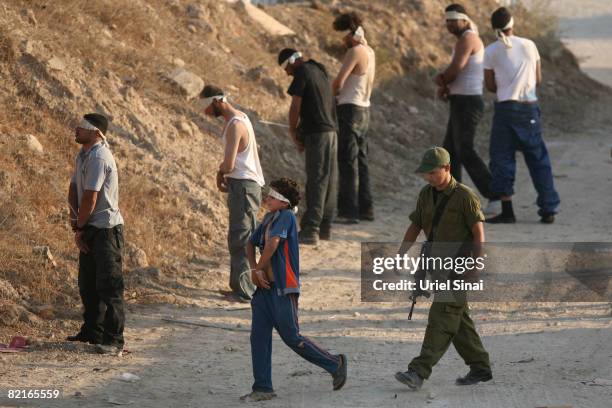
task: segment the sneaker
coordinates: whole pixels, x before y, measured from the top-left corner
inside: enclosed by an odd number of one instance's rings
[[[491,218],[488,218],[484,221],[491,224],[511,224],[516,223],[516,219],[514,215],[508,216],[501,214]]]
[[[419,390],[422,386],[424,379],[414,370],[410,368],[405,372],[397,372],[395,375],[396,380],[406,385],[414,391]]]
[[[347,357],[343,353],[338,356],[340,359],[340,363],[338,368],[336,372],[332,375],[333,379],[333,389],[334,391],[338,390],[342,388],[346,382],[347,376]]]
[[[502,210],[501,200],[497,199],[499,200],[489,200],[487,206],[483,209],[483,213],[486,215],[492,215],[499,214],[503,211]]]
[[[476,371],[470,370],[467,375],[463,377],[457,378],[456,385],[472,385],[476,384],[480,382],[486,382],[492,379],[492,371]]]
[[[300,231],[298,235],[298,239],[300,244],[309,245],[317,245],[319,239],[318,235],[310,234],[306,234],[301,231]]]
[[[555,220],[555,215],[551,213],[547,214],[545,214],[541,216],[540,222],[544,224],[553,224]]]
[[[99,354],[103,354],[121,356],[123,351],[123,346],[110,345],[106,344],[100,344],[96,345],[96,352]]]
[[[334,223],[341,224],[359,224],[359,219],[350,217],[340,217],[340,216],[335,218]]]
[[[273,392],[253,391],[250,393],[240,397],[240,400],[245,401],[253,402],[264,401],[270,400],[278,396],[277,395],[277,394]]]

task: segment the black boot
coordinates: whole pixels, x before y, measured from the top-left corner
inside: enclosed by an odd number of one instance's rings
[[[502,201],[502,213],[496,216],[486,219],[485,222],[493,224],[507,224],[516,223],[516,219],[514,214],[512,205],[512,201],[508,200],[509,201]]]

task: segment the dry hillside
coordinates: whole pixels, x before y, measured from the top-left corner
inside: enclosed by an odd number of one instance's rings
[[[225,285],[225,243],[226,212],[223,194],[215,191],[214,174],[222,153],[219,137],[221,122],[203,117],[194,97],[203,84],[214,83],[227,89],[233,101],[255,118],[284,122],[289,102],[284,92],[290,81],[276,64],[276,52],[289,45],[324,63],[334,75],[339,68],[340,36],[330,28],[335,12],[352,9],[364,14],[368,37],[377,54],[378,85],[374,95],[370,144],[374,187],[379,195],[401,194],[413,177],[414,158],[423,146],[441,142],[447,115],[444,104],[434,100],[433,74],[448,61],[452,37],[445,31],[441,13],[447,1],[431,0],[315,2],[264,7],[264,11],[297,33],[280,37],[250,18],[243,4],[206,0],[4,0],[0,6],[0,263],[0,326],[0,340],[10,326],[24,333],[60,324],[53,317],[73,316],[79,305],[76,287],[76,253],[68,225],[65,198],[77,145],[73,141],[73,123],[85,112],[98,111],[112,118],[109,140],[120,170],[121,208],[126,220],[128,296],[131,302],[175,301],[189,285],[215,289]],[[574,59],[556,40],[554,22],[540,14],[517,10],[517,33],[537,40],[544,61],[543,111],[549,137],[554,137],[555,129],[575,129],[601,115],[609,93],[581,74]],[[255,123],[266,177],[287,175],[303,181],[303,162],[283,131]],[[493,1],[465,0],[488,43],[492,40],[487,17],[497,4]],[[480,147],[485,147],[488,118],[481,127]],[[183,88],[176,82],[191,75],[195,76]]]

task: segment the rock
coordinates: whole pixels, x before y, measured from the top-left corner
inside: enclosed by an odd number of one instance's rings
[[[180,67],[181,68],[185,66],[185,62],[182,59],[178,58],[174,58],[172,62],[176,67]]]
[[[26,40],[22,41],[19,47],[20,51],[25,54],[32,54],[34,51],[34,45],[33,41],[29,40]]]
[[[161,276],[161,272],[159,268],[153,267],[148,267],[144,268],[137,268],[131,271],[130,274],[136,276],[138,280],[142,281],[147,280],[154,280],[158,281]]]
[[[261,79],[261,82],[264,87],[267,91],[273,95],[280,97],[284,96],[284,91],[282,87],[272,78],[268,77]]]
[[[50,70],[63,71],[66,69],[66,65],[64,61],[58,57],[57,56],[53,56],[52,58],[47,61],[47,65]]]
[[[40,318],[35,314],[30,312],[24,308],[21,312],[19,317],[19,321],[20,321],[27,324],[31,326],[36,325],[42,323],[42,319]]]
[[[294,36],[296,33],[288,27],[284,25],[262,10],[249,2],[240,2],[239,4],[243,7],[245,12],[251,19],[257,23],[268,33],[275,36]]]
[[[227,345],[223,347],[226,352],[233,352],[238,351],[232,347],[233,346]]]
[[[358,317],[362,315],[358,312],[354,312],[353,315],[354,317]]]
[[[45,263],[49,263],[52,267],[57,267],[57,263],[56,263],[52,254],[49,247],[47,246],[36,246],[32,248],[34,253],[40,256],[44,259]]]
[[[177,68],[167,75],[167,78],[185,95],[190,99],[196,96],[200,93],[204,86],[204,81],[200,77],[189,71],[188,71],[181,67]]]
[[[409,110],[410,113],[415,115],[419,113],[419,109],[415,106],[411,106],[410,105]]]
[[[131,243],[126,244],[126,251],[129,263],[132,267],[139,268],[145,268],[149,266],[148,259],[146,252],[138,247]]]
[[[21,15],[26,18],[28,22],[35,26],[38,24],[34,13],[33,10],[29,9],[25,9],[21,11]]]
[[[180,121],[177,125],[177,129],[181,135],[192,137],[193,135],[193,128],[185,121]]]
[[[21,306],[11,303],[0,303],[0,326],[13,326],[18,322],[23,308]]]
[[[187,7],[186,11],[189,18],[197,19],[201,19],[205,17],[205,13],[201,5],[197,4],[189,4]]]
[[[48,320],[53,319],[54,315],[54,307],[51,305],[39,305],[35,306],[32,306],[31,309],[33,312],[42,318]]]
[[[144,39],[148,44],[153,45],[155,44],[155,38],[153,33],[152,32],[148,32],[144,34]]]
[[[190,24],[187,27],[187,28],[191,33],[195,33],[197,32],[197,28],[194,25]]]
[[[188,22],[188,25],[191,25],[200,30],[204,33],[207,34],[213,33],[215,31],[213,27],[209,24],[206,21],[193,19]]]
[[[15,302],[19,301],[21,297],[15,288],[11,284],[11,283],[6,280],[0,279],[0,298],[4,301],[8,301]]]
[[[120,374],[119,379],[126,382],[135,382],[140,380],[141,378],[138,376],[134,374],[127,372]]]
[[[24,136],[24,137],[27,148],[32,152],[38,154],[42,154],[44,153],[44,149],[42,145],[35,136],[31,135],[32,134],[28,134]]]
[[[268,75],[268,71],[266,67],[263,65],[257,65],[259,66],[249,69],[246,73],[247,78],[252,81],[256,81],[263,77]]]

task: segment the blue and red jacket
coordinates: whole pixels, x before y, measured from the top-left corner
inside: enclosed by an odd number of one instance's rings
[[[263,252],[267,240],[274,237],[279,237],[280,241],[279,246],[272,256],[271,263],[277,292],[279,296],[286,295],[292,293],[299,293],[300,289],[299,274],[299,250],[298,241],[297,220],[293,211],[288,209],[284,209],[275,212],[266,214],[262,222],[253,233],[250,238],[250,242],[257,247]]]

